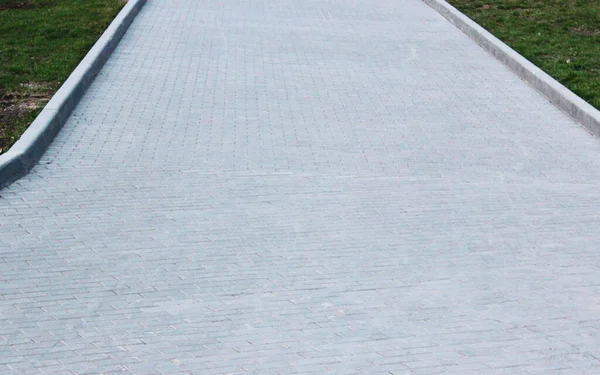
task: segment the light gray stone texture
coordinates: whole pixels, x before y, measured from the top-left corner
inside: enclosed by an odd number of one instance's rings
[[[212,0],[149,0],[38,166],[0,195],[0,372],[12,374],[64,373],[203,374],[249,373],[266,374],[600,374],[600,236],[600,143],[428,6],[416,0]]]

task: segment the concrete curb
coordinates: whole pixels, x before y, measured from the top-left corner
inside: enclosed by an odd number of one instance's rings
[[[106,62],[133,21],[147,0],[130,0],[112,22],[84,58],[17,142],[5,153],[0,156],[0,189],[7,186],[29,172],[39,160],[65,123],[71,113]]]
[[[550,76],[508,46],[448,3],[443,0],[421,0],[443,16],[483,48],[504,64],[521,78],[545,96],[556,106],[565,112],[596,137],[600,137],[600,112]]]

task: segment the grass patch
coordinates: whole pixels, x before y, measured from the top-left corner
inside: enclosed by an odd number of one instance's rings
[[[75,68],[124,5],[123,0],[0,0],[0,153],[4,152],[19,138],[42,108]]]
[[[596,108],[600,110],[600,0],[448,0],[451,4],[496,36]]]

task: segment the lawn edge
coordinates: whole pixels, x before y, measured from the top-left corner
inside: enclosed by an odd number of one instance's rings
[[[600,111],[588,103],[521,55],[450,4],[443,0],[421,0],[443,16],[460,30],[526,82],[547,98],[557,107],[566,113],[595,137],[600,137]]]
[[[34,167],[65,123],[69,116],[104,65],[147,0],[129,0],[79,64],[16,143],[7,151],[0,156],[0,189],[4,188],[25,175]]]

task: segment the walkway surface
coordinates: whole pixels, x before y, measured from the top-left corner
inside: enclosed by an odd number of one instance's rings
[[[27,176],[0,193],[0,374],[56,373],[213,374],[240,373],[267,374],[600,374],[600,143],[431,9],[417,0],[150,0],[41,163]]]

